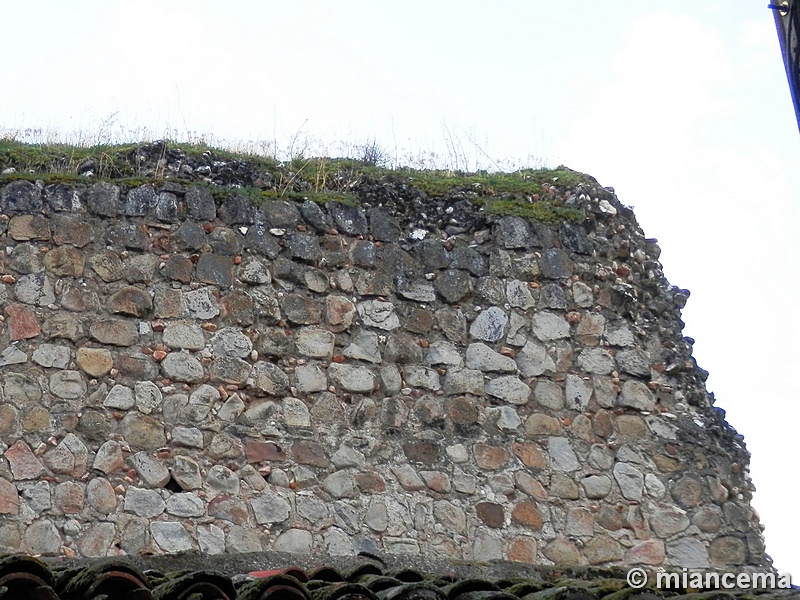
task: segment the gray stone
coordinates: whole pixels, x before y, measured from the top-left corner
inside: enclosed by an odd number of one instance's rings
[[[535,314],[532,320],[532,327],[534,335],[541,341],[549,341],[566,338],[570,337],[570,328],[569,324],[564,318],[557,314],[547,311],[542,311]]]
[[[547,353],[544,346],[532,340],[528,340],[525,344],[520,352],[518,352],[515,359],[518,369],[523,377],[537,377],[547,372],[554,372],[556,369],[554,362]]]
[[[233,495],[238,495],[240,487],[239,477],[232,471],[226,467],[221,465],[214,465],[208,471],[207,478],[207,482],[210,487],[221,492]]]
[[[311,423],[309,411],[305,403],[301,400],[288,397],[283,399],[282,404],[282,411],[284,423],[288,426],[293,427],[309,427]]]
[[[645,475],[644,483],[647,494],[651,497],[657,499],[663,498],[667,490],[664,484],[656,475],[649,473]]]
[[[328,507],[324,501],[315,495],[298,495],[296,498],[296,509],[299,516],[313,523],[315,523],[329,516],[329,511]]]
[[[343,355],[349,358],[366,361],[374,363],[381,363],[381,357],[378,344],[378,337],[376,333],[366,330],[361,330],[356,335],[348,346],[343,350]],[[331,343],[331,353],[332,351],[333,341]]]
[[[205,320],[214,318],[220,314],[219,306],[207,287],[205,287],[183,293],[183,300],[188,311],[194,319]]]
[[[569,409],[573,410],[582,411],[586,410],[588,404],[592,394],[592,389],[591,385],[587,383],[579,376],[572,374],[566,374],[565,388],[566,404]]]
[[[485,412],[488,421],[493,422],[501,431],[515,431],[521,424],[521,420],[515,409],[509,406],[503,406],[501,407],[486,407]]]
[[[42,306],[47,306],[55,303],[56,299],[54,293],[53,281],[43,273],[39,272],[21,276],[17,281],[14,287],[14,292],[16,297],[20,302],[31,305]]]
[[[161,370],[164,376],[172,380],[190,383],[196,383],[203,380],[205,374],[201,363],[191,355],[184,351],[169,353],[161,363]]]
[[[505,248],[512,249],[530,247],[536,241],[534,236],[527,221],[520,217],[514,217],[508,216],[500,219],[498,222],[499,229],[498,234],[498,240],[502,243]]]
[[[469,369],[462,369],[460,370],[448,371],[443,380],[443,391],[448,395],[458,395],[463,394],[484,395],[484,378],[481,371]],[[502,392],[502,385],[499,385],[497,390]]]
[[[505,558],[505,554],[503,550],[504,544],[499,533],[485,528],[479,528],[475,533],[472,548],[472,559],[478,561],[501,560]]]
[[[461,368],[464,364],[464,359],[462,355],[452,343],[444,341],[437,341],[430,344],[426,359],[429,364],[433,365],[442,364]]]
[[[313,542],[313,537],[311,533],[302,529],[288,529],[280,534],[273,545],[273,550],[277,552],[285,552],[295,554],[307,555],[311,553]]]
[[[331,527],[323,532],[323,541],[327,554],[331,556],[352,556],[355,552],[352,537],[347,533],[336,527]]]
[[[87,384],[80,372],[69,370],[57,372],[50,376],[49,385],[51,393],[60,398],[67,399],[74,399],[86,397],[87,389]]]
[[[289,390],[289,377],[277,365],[263,361],[259,361],[253,365],[252,376],[256,387],[270,395],[275,396],[284,396]]]
[[[225,328],[216,332],[210,341],[211,346],[216,356],[223,356],[245,358],[249,356],[253,348],[251,340],[240,330],[231,328]]]
[[[436,301],[436,296],[433,285],[425,281],[415,281],[404,278],[400,278],[396,284],[397,294],[403,297],[418,302],[429,303]]]
[[[176,456],[172,470],[172,476],[182,489],[185,491],[202,488],[202,478],[199,464],[194,460],[185,456]]]
[[[161,496],[156,490],[144,489],[133,486],[128,486],[125,493],[124,508],[125,512],[131,512],[141,517],[149,518],[153,518],[164,512],[166,506]]]
[[[51,520],[47,519],[41,519],[33,522],[26,528],[24,536],[25,549],[27,553],[34,555],[53,556],[58,555],[61,551],[62,538],[58,530]]]
[[[610,374],[614,367],[613,359],[607,351],[601,348],[587,348],[580,353],[577,360],[578,365],[587,372],[592,374],[605,375]]]
[[[323,231],[328,228],[329,225],[327,216],[325,214],[317,203],[311,200],[306,200],[300,207],[300,211],[303,219],[316,230]]]
[[[331,462],[339,469],[343,469],[349,467],[360,466],[365,463],[365,455],[359,451],[354,449],[350,446],[343,444],[331,458]]]
[[[223,530],[212,524],[210,525],[198,525],[197,530],[197,538],[201,554],[212,555],[223,554],[225,551],[225,534]]]
[[[42,201],[41,190],[31,182],[22,180],[10,181],[3,189],[0,195],[0,201],[2,204],[2,211],[5,213],[35,213],[41,211],[42,207]]]
[[[580,464],[569,440],[563,437],[550,437],[548,440],[548,450],[550,458],[550,465],[554,470],[564,472],[574,471],[580,468]]]
[[[68,347],[51,344],[40,344],[32,354],[33,361],[42,366],[48,368],[66,369],[68,367],[71,355],[71,351]]]
[[[619,405],[643,411],[653,411],[655,404],[655,400],[653,394],[649,388],[642,382],[634,380],[629,380],[622,384],[622,392],[618,398]]]
[[[642,499],[644,484],[644,476],[637,468],[628,463],[621,462],[614,465],[613,473],[614,477],[617,482],[624,497],[629,500],[640,502]]]
[[[418,387],[433,391],[437,391],[441,389],[440,377],[438,373],[430,368],[417,365],[407,365],[404,369],[404,376],[406,385],[412,387]]]
[[[582,308],[590,308],[594,302],[594,297],[591,288],[583,282],[574,282],[571,288],[573,299],[576,305]]]
[[[683,538],[666,544],[666,548],[668,565],[691,569],[696,568],[707,568],[710,566],[708,554],[708,550],[701,540],[694,538]]]
[[[471,324],[469,332],[472,337],[485,341],[494,342],[503,338],[508,321],[508,316],[503,310],[497,307],[490,307],[479,314]]]
[[[440,273],[436,280],[436,290],[444,299],[447,303],[455,303],[461,300],[471,292],[473,288],[473,279],[467,272],[454,269],[449,269]]]
[[[485,393],[510,403],[518,405],[526,404],[530,398],[531,392],[530,387],[514,375],[509,375],[496,378],[489,381],[485,386]]]
[[[161,522],[157,521],[150,524],[150,531],[154,540],[165,553],[171,553],[186,552],[196,548],[196,544],[192,536],[183,524],[178,522]]]
[[[376,381],[375,376],[369,369],[361,366],[355,366],[346,364],[332,363],[329,367],[327,373],[334,384],[348,391],[365,393],[370,392],[374,389]]]
[[[637,376],[650,377],[650,362],[648,357],[643,351],[635,349],[618,351],[615,357],[618,367],[622,372]]]
[[[533,392],[535,401],[540,405],[547,408],[558,411],[564,408],[564,393],[562,389],[556,382],[543,379],[537,382]]]
[[[295,369],[295,383],[298,393],[305,394],[327,390],[327,380],[325,374],[318,365],[310,364],[305,365],[298,365]]]
[[[685,512],[677,508],[672,508],[658,511],[651,515],[650,520],[650,525],[655,534],[659,537],[664,538],[668,538],[686,529],[689,525],[690,521]]]
[[[176,426],[171,431],[171,438],[173,443],[180,446],[191,448],[196,448],[200,449],[204,447],[203,439],[203,435],[201,430],[197,428],[189,428]]]
[[[331,332],[315,327],[305,327],[298,331],[295,341],[297,351],[302,355],[314,358],[329,358],[333,355],[335,338]]]
[[[515,373],[518,368],[514,360],[493,350],[488,346],[482,343],[472,343],[467,347],[466,354],[466,366],[471,369],[477,369],[486,372],[498,372]]]
[[[138,411],[144,414],[149,414],[155,411],[161,406],[163,400],[161,391],[152,381],[140,381],[135,383],[134,389],[135,403]]]
[[[259,525],[284,522],[289,519],[291,507],[288,501],[283,497],[272,494],[268,495],[263,495],[252,499],[250,503],[253,509],[256,521]]]
[[[540,287],[539,300],[539,306],[544,308],[561,309],[565,309],[568,304],[564,289],[560,284],[550,283]]]
[[[359,494],[353,476],[349,473],[345,471],[337,471],[325,477],[322,483],[323,489],[334,498],[354,498]]]
[[[375,532],[385,532],[389,525],[389,519],[387,509],[385,503],[381,500],[377,498],[373,498],[370,503],[364,518],[364,524]]]
[[[237,271],[237,276],[242,282],[254,285],[262,285],[271,283],[272,279],[267,266],[263,260],[257,257],[249,257],[242,262]]]
[[[0,366],[5,366],[17,364],[24,364],[27,360],[28,356],[16,346],[9,346],[0,353]]]
[[[48,510],[52,507],[51,492],[50,484],[45,481],[41,481],[28,488],[23,490],[21,495],[25,499],[27,504],[34,512],[39,513]]]
[[[606,341],[612,346],[625,347],[633,346],[635,343],[635,339],[632,332],[624,322],[621,322],[607,327],[605,334]]]
[[[162,340],[165,345],[172,349],[184,349],[196,351],[201,350],[205,347],[205,340],[203,330],[196,323],[177,322],[168,323],[162,334]]]
[[[612,482],[610,478],[604,475],[592,475],[582,478],[580,482],[588,499],[601,499],[606,497],[611,492]]]
[[[170,474],[168,470],[161,460],[146,452],[142,451],[135,454],[129,459],[131,464],[144,484],[151,488],[162,487],[167,484],[170,478]]]
[[[505,286],[505,291],[508,302],[511,306],[526,310],[536,305],[530,288],[527,283],[519,280],[507,280]]]
[[[378,300],[369,300],[358,303],[357,308],[358,313],[364,325],[388,331],[396,329],[401,325],[398,317],[394,311],[394,304]]]
[[[180,493],[171,495],[166,504],[166,513],[183,518],[197,517],[201,517],[205,515],[205,505],[202,499],[194,493]]]

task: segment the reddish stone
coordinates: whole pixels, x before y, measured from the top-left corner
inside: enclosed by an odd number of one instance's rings
[[[324,468],[328,466],[329,462],[324,449],[320,444],[312,442],[294,442],[291,448],[291,455],[298,463],[317,467]]]
[[[613,418],[610,412],[600,408],[594,416],[593,428],[596,435],[603,438],[607,438],[614,433],[614,429]]]
[[[520,443],[516,442],[512,444],[512,451],[522,462],[522,463],[528,467],[536,469],[541,469],[547,466],[547,462],[543,454],[539,445],[534,443]]]
[[[523,471],[519,471],[514,475],[515,483],[515,487],[523,492],[539,501],[543,501],[547,499],[548,495],[542,484],[527,473]]]
[[[18,514],[19,504],[19,497],[18,492],[15,486],[7,480],[0,478],[0,514],[10,514],[14,515]]]
[[[8,227],[9,236],[16,241],[27,241],[31,240],[46,241],[50,239],[51,235],[50,225],[47,219],[40,215],[19,215],[11,218]]]
[[[264,461],[284,461],[286,458],[286,453],[281,447],[274,443],[270,442],[264,442],[252,440],[248,440],[245,444],[245,455],[248,463],[258,463]]]
[[[480,520],[489,527],[498,528],[503,527],[505,517],[503,507],[499,504],[488,502],[482,502],[475,505],[477,515]]]
[[[38,336],[41,332],[36,315],[32,312],[25,308],[23,304],[15,303],[6,307],[6,313],[9,318],[10,337],[11,341],[27,339]]]
[[[82,277],[84,270],[85,262],[83,253],[69,246],[63,246],[47,252],[44,258],[44,264],[48,271],[59,277]]]
[[[536,562],[537,550],[536,542],[533,538],[519,537],[512,540],[508,548],[507,559],[510,561],[532,564]]]
[[[622,529],[626,524],[626,520],[622,513],[625,510],[623,506],[612,507],[614,506],[602,505],[596,516],[596,523],[601,527],[609,531],[616,531]]]
[[[24,441],[19,440],[8,448],[4,454],[8,461],[13,475],[15,479],[36,479],[45,469]]]
[[[410,461],[424,464],[431,467],[436,461],[438,457],[438,445],[432,442],[422,441],[417,442],[410,442],[403,445],[403,450],[406,456]]]
[[[430,489],[436,492],[444,493],[448,493],[451,491],[452,487],[450,479],[446,474],[438,471],[424,471],[419,474]]]
[[[187,257],[176,255],[172,255],[166,262],[162,273],[168,278],[185,283],[190,283],[191,281],[193,268],[194,266],[191,260]]]
[[[480,468],[490,470],[496,470],[503,466],[507,461],[509,457],[508,451],[501,447],[493,446],[482,444],[474,444],[473,449],[476,462]]]
[[[341,296],[327,296],[325,308],[326,321],[331,331],[338,332],[343,331],[350,327],[354,319],[356,309],[354,304],[346,298]]]
[[[208,515],[215,518],[226,520],[238,525],[243,525],[248,521],[249,515],[247,507],[244,501],[238,498],[221,494],[215,497],[208,505]]]
[[[434,324],[434,319],[430,311],[417,307],[413,307],[404,321],[405,328],[409,331],[420,334],[429,334]]]
[[[517,504],[512,511],[511,518],[513,522],[529,527],[535,530],[540,530],[543,524],[543,520],[541,514],[538,510],[532,503],[523,501]]]
[[[463,397],[458,397],[454,398],[448,398],[445,402],[445,406],[449,419],[454,423],[458,425],[469,425],[477,422],[479,412],[476,406]]]
[[[625,553],[624,560],[625,564],[635,564],[658,565],[662,564],[665,559],[665,547],[663,542],[659,540],[647,540],[632,547]]]
[[[357,485],[362,492],[367,493],[383,493],[386,489],[386,485],[384,480],[378,472],[371,471],[366,472],[357,473],[355,477]]]
[[[80,484],[72,482],[67,482],[56,485],[54,495],[54,506],[64,514],[71,514],[80,513],[84,507],[84,489]]]
[[[245,326],[251,325],[254,321],[254,303],[252,298],[244,292],[238,291],[233,291],[222,296],[219,303],[221,312],[221,317],[229,321]]]
[[[152,299],[148,293],[144,290],[134,286],[127,286],[114,293],[108,300],[108,308],[111,312],[136,317],[142,317],[151,311],[153,307]]]

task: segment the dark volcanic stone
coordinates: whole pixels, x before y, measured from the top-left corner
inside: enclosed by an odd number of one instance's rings
[[[81,189],[59,183],[47,186],[44,191],[46,202],[54,211],[83,212],[84,208],[82,205],[80,195]]]
[[[161,192],[156,207],[156,217],[163,222],[173,223],[177,222],[180,216],[180,208],[177,196],[170,192]]]
[[[152,186],[148,185],[143,185],[139,187],[132,189],[128,192],[125,207],[125,215],[130,216],[144,216],[150,214],[155,207],[158,200],[158,195]]]
[[[201,255],[196,266],[196,277],[199,281],[225,288],[231,287],[233,283],[233,263],[230,257],[209,253]]]
[[[190,283],[194,266],[191,260],[187,257],[179,255],[172,255],[166,262],[163,270],[163,274],[171,279],[185,283]]]
[[[328,220],[325,214],[316,202],[311,200],[307,200],[301,205],[300,210],[304,221],[318,231],[325,231],[328,227]]]
[[[531,246],[533,241],[531,230],[527,221],[519,217],[513,217],[509,216],[501,218],[498,222],[498,242],[506,248],[512,249],[519,248],[526,248]]]
[[[365,235],[367,232],[367,221],[363,209],[356,207],[347,206],[337,202],[328,202],[326,206],[336,228],[345,234],[354,236],[359,235]]]
[[[436,291],[449,303],[454,303],[459,301],[471,292],[473,288],[473,282],[472,278],[466,271],[450,269],[440,274],[436,281]]]
[[[481,276],[487,274],[487,259],[473,248],[463,246],[454,249],[451,253],[452,262],[451,267],[457,269],[464,269],[469,271],[472,275]]]
[[[176,231],[172,233],[172,239],[175,246],[178,250],[196,250],[202,248],[206,242],[206,237],[205,232],[199,224],[191,221],[186,221],[180,225]]]
[[[115,217],[121,214],[122,210],[119,187],[105,182],[98,182],[90,188],[88,196],[88,205],[90,211],[100,216]]]
[[[407,334],[401,333],[395,333],[390,336],[387,341],[384,356],[384,360],[388,362],[407,364],[417,364],[423,362],[423,352],[417,340]]]
[[[111,225],[106,232],[105,238],[110,245],[118,246],[122,246],[129,249],[139,250],[143,250],[147,248],[149,241],[148,235],[139,227],[132,223],[123,221]]]
[[[221,203],[217,211],[219,218],[228,225],[249,225],[255,222],[255,208],[250,198],[239,192],[234,191],[225,198]]]
[[[280,200],[271,200],[263,203],[261,209],[266,225],[273,228],[293,228],[300,222],[300,212],[294,202]]]
[[[285,297],[281,303],[281,310],[290,321],[297,324],[307,324],[318,323],[321,318],[321,310],[319,305],[314,301],[299,294],[290,294]]]
[[[548,278],[553,279],[567,278],[571,276],[574,268],[574,263],[564,251],[556,248],[551,248],[544,251],[541,261],[541,270],[543,275]]]
[[[290,257],[312,263],[319,259],[321,253],[318,236],[300,233],[294,233],[288,236],[288,252]]]
[[[186,192],[185,199],[188,218],[198,221],[210,221],[216,218],[216,208],[213,196],[207,188],[194,186],[189,188]]]
[[[28,213],[41,211],[42,207],[42,201],[41,192],[37,186],[30,182],[26,181],[13,181],[4,187],[0,196],[0,211],[7,213],[9,212],[13,213],[20,212]]]
[[[561,225],[559,236],[562,246],[577,253],[588,255],[592,253],[592,243],[586,233],[585,229],[579,224],[575,223],[566,222]]]
[[[417,244],[414,249],[414,253],[417,259],[422,265],[426,272],[447,268],[450,264],[450,257],[439,239],[426,239]]]
[[[373,208],[368,211],[369,222],[370,230],[374,239],[378,241],[394,243],[399,240],[401,231],[400,227],[394,218],[390,217],[386,212],[378,208]]]
[[[250,227],[245,237],[245,244],[248,249],[256,253],[266,256],[272,260],[276,258],[282,249],[276,238],[270,234],[264,225],[258,224]]]
[[[226,255],[234,255],[239,253],[241,247],[239,237],[233,229],[222,227],[216,227],[208,236],[207,241],[215,253]]]
[[[541,288],[539,302],[541,307],[560,309],[565,309],[567,305],[567,300],[565,291],[558,283],[549,283]]]

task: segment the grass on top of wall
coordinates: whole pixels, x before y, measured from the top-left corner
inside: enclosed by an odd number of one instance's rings
[[[596,183],[592,178],[562,166],[552,169],[518,169],[510,172],[482,170],[471,172],[443,169],[423,169],[405,166],[390,168],[383,166],[378,153],[366,153],[359,158],[297,157],[284,162],[272,157],[214,148],[205,145],[174,142],[150,142],[89,146],[61,144],[27,144],[8,137],[0,140],[0,180],[21,179],[68,183],[110,181],[129,186],[168,180],[184,183],[209,182],[193,174],[201,165],[216,169],[229,165],[232,171],[242,174],[243,180],[232,183],[257,203],[274,199],[335,201],[353,205],[358,203],[357,189],[365,182],[391,182],[403,184],[433,198],[460,197],[481,206],[489,214],[511,215],[547,222],[583,219],[582,213],[564,204],[565,195],[583,183]],[[228,186],[212,185],[216,196],[223,196]],[[174,167],[183,163],[192,165],[192,172],[184,173]]]

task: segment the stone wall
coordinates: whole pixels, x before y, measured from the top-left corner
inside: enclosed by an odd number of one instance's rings
[[[0,192],[2,255],[0,259],[0,390],[0,547],[44,555],[93,556],[201,550],[207,554],[269,550],[340,555],[367,552],[434,555],[473,560],[505,559],[547,565],[640,565],[674,567],[769,566],[751,498],[746,449],[707,394],[679,315],[689,293],[668,285],[658,262],[659,250],[610,191],[588,182],[567,193],[567,204],[582,210],[586,219],[551,225],[485,214],[465,199],[403,204],[404,184],[376,186],[362,193],[362,207],[277,200],[256,207],[236,189],[215,198],[207,186],[173,183],[52,183],[6,180]]]

